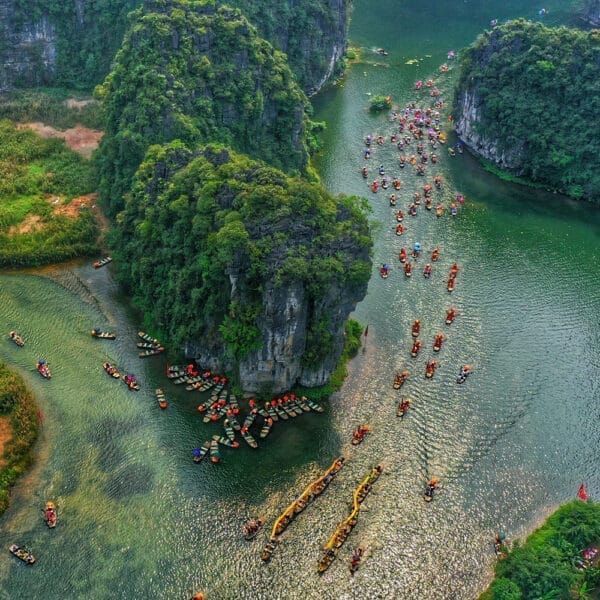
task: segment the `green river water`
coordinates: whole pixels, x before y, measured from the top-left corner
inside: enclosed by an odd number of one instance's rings
[[[368,93],[390,94],[398,105],[428,100],[425,90],[415,96],[414,81],[434,77],[443,92],[450,89],[455,74],[437,72],[448,51],[465,46],[494,18],[537,17],[538,4],[526,0],[456,2],[425,0],[416,5],[383,0],[376,4],[355,1],[351,37],[366,62],[354,66],[343,83],[316,97],[317,118],[327,120],[328,128],[318,168],[331,191],[364,194],[372,205],[376,231],[374,275],[355,316],[370,326],[365,351],[352,361],[346,385],[322,415],[307,413],[291,423],[278,423],[259,449],[224,450],[221,464],[193,464],[190,450],[221,428],[203,424],[195,408],[200,397],[169,384],[164,376],[165,359],[137,359],[136,319],[107,269],[95,270],[88,264],[72,264],[34,273],[0,274],[0,321],[3,333],[16,328],[28,341],[23,350],[6,340],[0,343],[0,358],[20,370],[37,396],[45,418],[35,468],[15,489],[10,510],[2,517],[0,548],[15,542],[30,547],[39,561],[30,569],[6,553],[0,564],[0,598],[97,599],[184,599],[203,589],[209,599],[333,599],[377,598],[461,600],[475,598],[489,579],[494,560],[491,539],[495,530],[521,536],[560,503],[572,497],[583,480],[594,497],[600,493],[600,411],[599,396],[600,298],[599,215],[597,209],[545,192],[504,183],[487,173],[466,154],[452,158],[442,149],[440,164],[426,167],[428,178],[439,172],[444,178],[443,201],[460,192],[468,199],[456,218],[437,218],[421,206],[417,218],[405,217],[406,234],[396,237],[394,217],[385,193],[372,194],[360,174],[364,135],[392,132],[389,116],[368,113]],[[302,489],[341,453],[349,459],[328,489],[292,523],[268,566],[259,555],[275,517]],[[353,489],[377,461],[386,467],[337,561],[322,577],[315,573],[321,547],[349,511]],[[422,277],[423,255],[411,280],[403,277],[397,257],[399,248],[419,240],[426,251],[438,245],[442,254],[429,281]],[[403,392],[415,401],[402,424],[396,418],[392,374],[404,367],[412,372]],[[106,359],[137,375],[144,388],[136,394],[105,375],[100,365]],[[448,335],[433,380],[422,377],[436,332]],[[407,201],[423,182],[409,167],[398,173],[403,182],[398,205],[406,212]],[[244,542],[240,530],[248,515],[261,515],[268,524],[253,542]],[[389,142],[374,151],[371,169],[383,162],[393,176],[398,153]],[[418,359],[410,358],[410,323],[420,317],[424,347]],[[59,506],[59,525],[54,531],[44,527],[40,510],[50,498]],[[443,487],[430,506],[422,502],[423,485],[431,475],[440,478]],[[364,545],[367,558],[354,578],[347,571],[352,549]],[[373,431],[357,449],[349,444],[354,427],[368,421]],[[119,332],[116,342],[93,340],[88,333],[93,325]],[[461,267],[452,297],[444,288],[449,268],[456,259]],[[33,369],[40,356],[47,358],[54,376],[46,382]],[[157,386],[164,386],[171,405],[161,413],[152,394]],[[463,387],[454,382],[461,364],[473,364],[473,374]],[[554,24],[564,19],[561,2],[551,2],[547,19]],[[442,323],[451,299],[460,314],[450,328]],[[385,261],[392,267],[389,279],[381,280],[376,270]],[[373,52],[379,45],[390,52],[386,58]]]

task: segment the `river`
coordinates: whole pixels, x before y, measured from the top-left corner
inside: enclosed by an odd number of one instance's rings
[[[0,562],[0,598],[90,599],[187,598],[200,589],[209,599],[335,598],[472,599],[486,586],[494,562],[490,536],[501,529],[511,537],[522,535],[561,502],[573,497],[582,480],[594,497],[599,495],[600,423],[598,363],[600,299],[599,215],[596,209],[549,193],[504,183],[486,173],[467,153],[451,158],[443,151],[436,171],[443,175],[445,200],[460,192],[468,199],[456,218],[439,218],[421,208],[417,218],[406,217],[407,233],[395,236],[393,214],[383,192],[373,195],[360,175],[364,135],[391,132],[388,116],[368,113],[368,93],[390,94],[398,105],[427,98],[413,91],[414,80],[435,77],[443,91],[451,88],[454,70],[441,77],[437,70],[449,51],[467,45],[491,18],[537,17],[537,3],[512,0],[474,2],[422,1],[417,9],[388,0],[373,4],[355,1],[351,38],[372,64],[355,64],[344,81],[316,99],[317,118],[329,122],[318,167],[331,191],[366,195],[372,207],[376,231],[374,276],[355,316],[370,327],[365,350],[351,362],[345,389],[328,404],[325,415],[305,414],[292,423],[277,424],[261,448],[225,451],[221,465],[193,464],[190,450],[220,428],[202,423],[195,409],[199,398],[167,383],[164,358],[138,359],[135,347],[138,318],[113,281],[110,270],[77,263],[32,273],[0,274],[0,322],[5,332],[16,328],[28,341],[22,350],[6,340],[0,344],[0,358],[19,369],[38,397],[44,418],[36,466],[14,491],[11,509],[1,518],[0,547],[15,542],[31,547],[39,562],[30,569],[7,554]],[[259,559],[262,547],[276,515],[340,453],[349,459],[327,490],[292,523],[268,566]],[[321,577],[315,572],[320,549],[350,508],[353,488],[378,461],[386,468],[365,503],[358,524],[332,567]],[[412,279],[403,278],[397,258],[399,247],[419,240],[427,251],[438,244],[442,254],[429,281],[422,277],[423,256]],[[394,372],[404,367],[412,371],[403,393],[414,398],[413,408],[401,424],[394,415],[399,394],[390,388]],[[105,375],[99,363],[107,359],[138,375],[144,389],[136,394]],[[434,379],[422,377],[436,332],[448,335]],[[248,543],[239,535],[247,515],[260,515],[268,521],[263,535]],[[410,358],[410,323],[420,317],[424,347],[419,359]],[[50,531],[43,524],[40,509],[51,498],[59,507],[59,526]],[[423,182],[407,168],[402,173],[401,205]],[[429,506],[422,501],[423,485],[431,475],[441,479],[442,488]],[[356,546],[365,546],[367,558],[354,578],[348,572],[349,557]],[[371,167],[384,161],[390,174],[397,154],[389,144],[376,151]],[[357,449],[349,444],[353,428],[368,421],[373,431]],[[93,325],[119,332],[116,342],[93,340],[88,334]],[[54,371],[50,382],[40,379],[32,367],[42,355]],[[461,267],[452,297],[445,289],[446,275],[455,259]],[[474,372],[462,387],[453,383],[460,366],[469,362]],[[165,386],[170,406],[161,413],[151,391]],[[562,20],[560,2],[546,3],[550,23]],[[451,300],[459,312],[449,328],[442,322]],[[376,270],[385,261],[392,267],[389,279],[381,280]],[[373,52],[380,45],[390,51],[387,58]]]

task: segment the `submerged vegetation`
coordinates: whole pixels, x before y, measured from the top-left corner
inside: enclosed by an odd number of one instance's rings
[[[552,187],[575,197],[600,202],[600,141],[595,126],[600,109],[600,99],[597,88],[600,77],[600,31],[584,32],[563,27],[552,28],[517,19],[481,35],[471,47],[461,55],[461,76],[459,86],[457,111],[465,95],[475,95],[477,99],[478,122],[474,125],[481,135],[498,146],[498,155],[518,155],[514,174]]]
[[[0,362],[0,419],[8,420],[10,433],[4,441],[3,453],[0,457],[0,515],[8,508],[11,487],[30,465],[33,459],[32,449],[37,437],[39,424],[36,405],[31,394],[27,389],[22,379],[13,371],[8,368],[4,363]]]
[[[68,148],[62,140],[42,138],[28,129],[21,129],[8,121],[0,121],[0,266],[15,266],[38,265],[93,252],[96,248],[96,228],[93,218],[87,209],[82,209],[77,215],[70,215],[65,207],[75,197],[92,192],[96,186],[93,169],[90,163]]]
[[[582,553],[591,546],[600,547],[600,503],[586,502],[575,500],[561,507],[548,519],[544,525],[531,534],[523,545],[516,543],[506,557],[498,562],[495,570],[496,578],[479,600],[536,600],[542,598],[552,600],[591,599],[590,593],[600,591],[600,567],[597,559],[584,568]]]

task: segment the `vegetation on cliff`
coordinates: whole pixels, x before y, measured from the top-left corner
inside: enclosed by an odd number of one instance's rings
[[[77,196],[92,192],[95,186],[95,177],[90,163],[68,148],[62,140],[42,138],[30,130],[20,129],[9,121],[0,121],[0,266],[15,266],[36,265],[63,260],[83,254],[89,254],[96,249],[96,228],[92,217],[87,210],[83,210],[76,216],[66,215],[65,204]]]
[[[474,126],[481,136],[494,142],[502,153],[519,155],[518,175],[553,187],[577,198],[586,198],[595,202],[600,201],[600,144],[596,124],[600,108],[597,83],[600,78],[600,31],[584,32],[563,27],[551,28],[518,19],[480,35],[476,41],[461,57],[461,76],[458,86],[456,117],[460,117],[459,112],[466,95],[476,95],[479,121]]]
[[[148,0],[143,8],[131,13],[131,24],[114,64],[114,69],[97,89],[97,96],[104,102],[107,118],[106,132],[99,151],[100,187],[101,195],[112,216],[123,208],[123,197],[131,187],[134,174],[150,145],[178,139],[192,146],[199,143],[218,141],[284,169],[295,172],[303,171],[307,164],[304,129],[306,97],[297,85],[282,53],[274,51],[239,11],[226,7],[216,7],[214,1],[172,0],[168,2]]]
[[[594,564],[582,569],[582,552],[591,546],[599,547],[600,543],[600,503],[585,502],[576,500],[561,507],[548,519],[544,525],[531,534],[523,545],[516,543],[506,557],[498,562],[495,570],[496,578],[479,600],[535,600],[540,599],[557,600],[578,598],[589,599],[591,591],[600,591],[600,570],[597,559]]]
[[[317,363],[329,349],[325,322],[311,323],[329,295],[341,289],[358,301],[364,295],[370,274],[371,239],[362,201],[353,197],[334,198],[321,185],[286,175],[281,171],[214,144],[193,152],[178,141],[168,145],[151,147],[136,176],[135,184],[125,209],[119,216],[113,241],[120,279],[133,293],[135,300],[172,344],[180,345],[189,340],[199,340],[202,344],[221,347],[230,357],[239,360],[262,344],[261,324],[267,287],[303,286],[307,301],[297,309],[309,312],[306,321],[313,335],[307,337],[304,355],[307,363]]]
[[[8,420],[9,425],[8,429],[4,429],[7,433],[7,438],[3,440],[4,444],[2,454],[0,458],[0,515],[9,507],[10,489],[32,462],[32,448],[37,436],[39,424],[35,402],[31,394],[27,389],[22,379],[13,371],[8,368],[4,363],[0,362],[0,419]]]

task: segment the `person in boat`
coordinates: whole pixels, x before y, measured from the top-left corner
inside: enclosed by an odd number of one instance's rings
[[[424,277],[428,278],[430,277],[432,272],[432,268],[431,264],[427,263],[424,269],[423,273]]]
[[[364,151],[364,158],[366,159],[370,159],[371,155],[371,151],[370,148],[366,147]]]
[[[456,204],[455,203],[451,203],[450,207],[450,211],[452,216],[456,216],[458,212],[458,208]]]
[[[372,142],[372,135],[370,134],[368,134],[365,139],[365,145],[369,148]]]
[[[367,178],[368,176],[368,170],[366,166],[365,165],[362,169],[362,174],[363,178]]]
[[[444,337],[443,333],[438,333],[435,338],[433,346],[434,350],[438,350],[441,349],[443,343]]]
[[[416,340],[414,341],[412,349],[411,348],[411,353],[413,357],[416,357],[420,350],[422,344],[421,340]]]
[[[401,186],[401,183],[398,177],[394,177],[393,181],[393,185],[394,189],[399,190],[400,190]]]
[[[404,218],[403,212],[400,209],[398,212],[397,210],[396,217],[398,222],[402,222]]]
[[[421,195],[419,192],[415,192],[413,196],[414,198],[414,203],[416,204],[420,204],[421,200]]]
[[[404,413],[409,409],[411,402],[411,400],[409,399],[403,399],[400,404],[399,411],[400,409],[400,412]]]
[[[438,246],[432,251],[431,260],[434,262],[436,262],[439,258],[440,251]]]
[[[417,209],[415,204],[413,203],[412,202],[409,206],[409,215],[412,216],[416,216],[417,214]]]
[[[429,197],[427,197],[425,202],[425,206],[427,210],[431,210],[432,208],[432,199]]]
[[[413,337],[417,337],[419,335],[420,331],[420,320],[418,319],[416,319],[413,324],[412,327],[412,333]]]
[[[411,276],[412,272],[412,266],[410,262],[405,262],[404,267],[404,273],[406,277]]]
[[[400,236],[401,235],[404,233],[405,229],[401,223],[398,223],[397,227],[396,225],[396,235]]]
[[[403,248],[401,248],[399,254],[399,260],[402,264],[403,263],[405,262],[407,258],[407,254],[405,249]]]
[[[396,204],[396,196],[395,194],[391,194],[390,197],[390,206],[395,206]]]
[[[455,277],[459,270],[459,268],[456,262],[455,262],[451,268],[451,275],[455,275],[453,276]]]
[[[372,192],[374,193],[378,192],[379,188],[379,184],[376,180],[372,182],[371,187]]]
[[[453,322],[456,316],[457,312],[455,308],[451,307],[447,312],[446,318],[446,322]]]
[[[438,158],[436,154],[432,154],[431,157],[431,161],[434,165],[435,164],[438,162]],[[433,147],[433,144],[432,145]]]
[[[438,486],[438,480],[435,478],[431,478],[428,482],[426,487],[424,496],[425,496],[426,501],[431,501],[433,498],[434,493]]]
[[[432,187],[430,184],[426,184],[423,188],[424,192],[424,194],[426,198],[430,196],[432,191]]]
[[[381,185],[383,189],[388,189],[389,186],[389,182],[388,178],[384,176],[381,181]]]
[[[432,377],[437,367],[438,362],[435,360],[431,361],[428,361],[427,365],[426,366],[426,374],[428,377]]]
[[[378,171],[380,176],[383,176],[385,173],[385,169],[383,164],[381,164]]]

